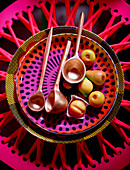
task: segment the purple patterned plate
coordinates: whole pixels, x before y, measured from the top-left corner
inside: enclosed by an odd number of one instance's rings
[[[38,113],[35,113],[29,110],[27,104],[29,97],[37,91],[38,86],[40,78],[42,61],[43,61],[44,54],[46,42],[46,39],[41,41],[31,48],[23,59],[20,65],[17,73],[16,84],[16,91],[18,99],[22,109],[23,113],[25,113],[30,120],[40,127],[49,132],[65,135],[63,134],[72,134],[81,133],[85,131],[91,130],[91,128],[95,127],[101,123],[106,117],[110,112],[115,102],[118,90],[118,75],[113,61],[110,56],[99,44],[92,40],[82,35],[79,51],[79,57],[81,52],[86,49],[90,49],[94,51],[96,55],[96,60],[92,68],[94,70],[101,70],[105,72],[107,77],[106,81],[104,85],[99,87],[94,86],[94,90],[100,90],[106,97],[104,105],[101,109],[95,109],[88,106],[86,112],[84,119],[77,119],[67,116],[66,112],[58,114],[52,114],[48,113],[44,110]],[[61,58],[66,45],[67,39],[69,37],[71,37],[72,44],[70,50],[68,57],[69,58],[73,56],[75,51],[75,46],[77,34],[72,34],[68,33],[66,34],[54,35],[52,41],[51,49],[49,55],[47,67],[44,80],[43,87],[43,92],[46,99],[53,87],[56,79]],[[68,90],[63,87],[63,76],[60,83],[60,89],[70,102],[70,96],[75,95],[83,97],[78,90],[77,85],[74,85],[72,89]],[[85,100],[87,101],[87,97]]]

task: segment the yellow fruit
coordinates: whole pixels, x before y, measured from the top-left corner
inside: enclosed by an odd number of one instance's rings
[[[98,108],[96,107],[101,107],[103,104],[105,100],[105,97],[103,93],[99,91],[96,91],[92,92],[89,96],[89,104],[92,106]]]
[[[74,117],[75,118],[80,118],[84,115],[86,110],[86,106],[84,102],[80,100],[75,100],[73,101],[72,101],[69,107],[69,112],[70,116]]]
[[[91,81],[97,85],[103,85],[105,83],[106,79],[106,75],[103,71],[99,70],[87,70],[86,73],[86,77],[90,79]]]
[[[83,61],[85,65],[92,65],[95,61],[96,57],[94,52],[92,50],[86,49],[88,50],[85,50],[81,52],[81,56],[80,57],[82,61]]]
[[[84,79],[78,86],[79,91],[86,97],[87,97],[89,93],[93,90],[93,84],[90,82],[92,81],[90,81],[86,78],[84,78]]]

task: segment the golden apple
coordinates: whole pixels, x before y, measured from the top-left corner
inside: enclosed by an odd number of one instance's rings
[[[91,50],[87,49],[87,50],[82,51],[80,57],[82,61],[83,61],[85,65],[89,65],[88,66],[93,64],[95,62],[96,58],[95,53]]]
[[[93,91],[89,96],[89,104],[92,106],[98,108],[96,107],[101,107],[103,104],[105,100],[105,97],[103,93],[99,91]]]

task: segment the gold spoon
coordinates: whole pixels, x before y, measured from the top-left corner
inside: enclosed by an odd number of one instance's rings
[[[59,88],[59,86],[61,75],[61,70],[63,66],[64,62],[65,62],[68,55],[71,43],[70,39],[68,39],[66,47],[63,54],[59,68],[59,69],[56,81],[55,82],[54,86],[52,90],[48,96],[45,103],[45,108],[46,112],[51,113],[60,113],[66,110],[68,105],[68,102],[66,98],[61,92]]]
[[[79,20],[78,31],[77,39],[76,44],[76,48],[74,56],[66,61],[62,69],[62,73],[65,80],[71,84],[79,83],[80,82],[84,79],[86,70],[85,65],[81,59],[79,58],[78,53],[80,41],[81,37],[82,29],[84,21],[84,16],[85,18],[84,12],[81,12]]]
[[[33,111],[38,112],[42,110],[44,108],[45,104],[45,100],[42,90],[42,86],[43,82],[46,69],[47,63],[48,58],[51,44],[52,38],[53,27],[52,26],[49,32],[46,44],[45,52],[44,54],[42,66],[42,70],[41,74],[40,81],[38,89],[35,94],[34,94],[29,98],[28,103],[28,107]]]

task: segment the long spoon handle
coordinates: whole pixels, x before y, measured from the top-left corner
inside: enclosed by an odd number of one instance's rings
[[[66,47],[63,54],[59,68],[59,69],[56,81],[55,82],[54,88],[58,88],[59,90],[59,84],[61,75],[61,71],[64,64],[67,58],[70,48],[71,44],[71,40],[69,38],[67,41]]]
[[[84,22],[84,18],[85,16],[84,12],[81,12],[80,15],[78,29],[78,33],[77,37],[76,46],[75,55],[73,56],[78,56],[79,45],[80,43],[81,35]]]
[[[39,85],[38,90],[42,91],[42,86],[45,74],[47,63],[50,49],[51,45],[52,37],[53,28],[52,26],[49,32],[46,44],[45,53],[44,54],[42,66],[42,70],[41,74],[40,81]]]

